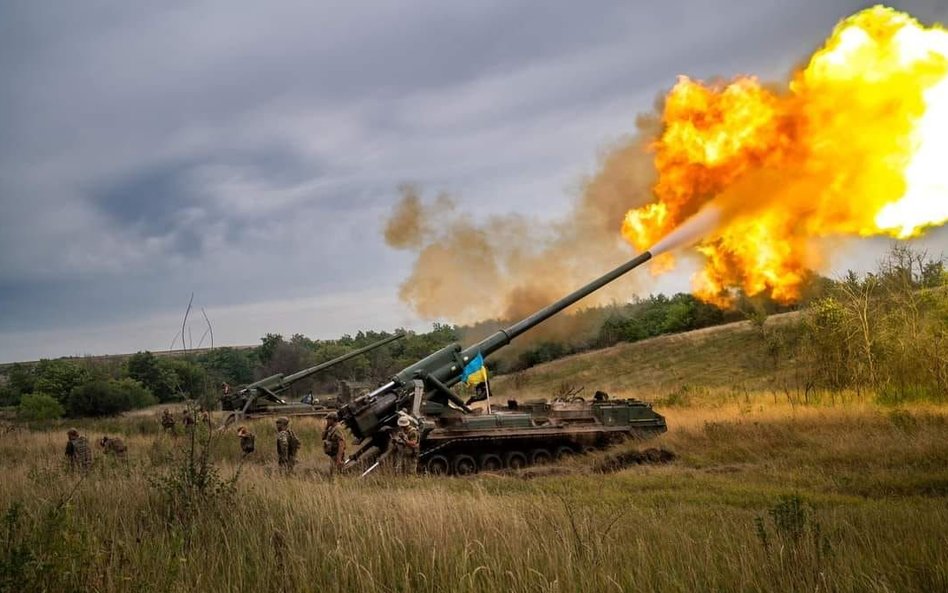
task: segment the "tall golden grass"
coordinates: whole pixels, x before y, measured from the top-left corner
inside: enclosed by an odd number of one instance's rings
[[[123,433],[132,453],[127,466],[99,458],[91,474],[82,479],[62,469],[63,425],[13,431],[0,436],[0,503],[5,538],[0,582],[9,591],[642,591],[924,591],[948,591],[948,409],[931,406],[891,409],[863,403],[819,407],[791,405],[761,393],[712,406],[669,408],[670,432],[654,443],[677,452],[679,459],[669,466],[634,466],[610,475],[591,472],[596,457],[574,459],[546,477],[533,473],[452,478],[376,476],[365,479],[325,476],[316,421],[295,422],[305,448],[297,476],[285,477],[275,471],[271,422],[254,422],[259,451],[243,465],[232,432],[216,441],[213,456],[224,478],[240,470],[235,496],[216,498],[186,518],[169,513],[167,497],[152,482],[172,467],[187,439],[162,436],[148,415],[79,425],[90,436]],[[27,547],[33,564],[20,566],[10,552]],[[793,495],[803,506],[787,503]]]

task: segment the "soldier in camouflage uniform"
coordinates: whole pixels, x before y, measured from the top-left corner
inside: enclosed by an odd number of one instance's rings
[[[289,427],[289,419],[285,417],[281,417],[276,420],[277,437],[276,441],[277,449],[278,464],[281,471],[285,473],[291,473],[296,463],[298,451],[300,447],[300,441],[293,431]]]
[[[244,456],[246,456],[254,452],[255,448],[255,435],[244,426],[240,426],[237,430],[237,435],[239,438],[240,446]]]
[[[322,437],[324,453],[330,458],[330,475],[333,475],[341,471],[344,463],[346,443],[336,413],[329,413],[326,418],[326,425],[323,432]]]
[[[80,435],[77,429],[72,428],[67,431],[68,440],[66,446],[65,453],[70,465],[70,469],[74,471],[87,472],[92,467],[92,452],[87,440],[85,437]]]
[[[398,417],[397,430],[393,432],[390,446],[393,453],[396,473],[414,473],[417,467],[417,463],[420,447],[420,435],[411,418],[407,415],[402,415]]]
[[[182,413],[182,419],[185,431],[186,432],[190,432],[194,429],[195,421],[194,416],[192,412],[188,407]]]
[[[117,437],[113,437],[103,436],[99,442],[99,446],[104,452],[106,456],[113,456],[118,459],[123,461],[127,461],[127,447],[122,439]]]
[[[173,415],[169,409],[165,409],[162,414],[161,419],[161,424],[164,431],[169,433],[173,435],[175,434],[175,426],[176,422]]]

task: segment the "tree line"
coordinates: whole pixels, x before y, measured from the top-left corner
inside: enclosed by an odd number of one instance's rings
[[[522,339],[512,348],[502,350],[488,363],[491,374],[518,371],[574,353],[751,318],[762,335],[762,352],[775,368],[793,363],[803,390],[872,390],[887,398],[945,398],[948,391],[948,291],[944,262],[897,244],[874,272],[860,276],[852,272],[836,281],[814,275],[807,281],[802,300],[790,307],[763,296],[735,295],[734,306],[726,310],[699,300],[690,294],[654,295],[627,303],[581,310],[566,317],[565,329],[545,338]],[[208,407],[215,407],[222,383],[239,386],[278,373],[288,374],[320,364],[393,335],[384,331],[362,331],[333,340],[314,340],[298,333],[287,339],[279,334],[266,334],[257,348],[220,348],[178,356],[139,352],[118,363],[110,359],[61,359],[10,365],[0,389],[0,406],[15,406],[24,419],[109,415],[158,403],[196,399]],[[364,388],[384,381],[397,371],[456,341],[472,342],[506,324],[495,320],[468,327],[434,324],[430,332],[403,331],[407,337],[330,368],[295,384],[287,396],[336,392],[343,382],[354,382]],[[766,327],[766,316],[795,309],[802,313],[795,326]]]

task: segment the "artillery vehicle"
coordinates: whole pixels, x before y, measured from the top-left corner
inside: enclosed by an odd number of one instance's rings
[[[288,390],[293,384],[314,374],[405,337],[404,332],[386,338],[328,361],[286,376],[280,373],[265,378],[240,388],[233,392],[222,395],[221,400],[222,410],[232,412],[225,418],[224,427],[241,418],[253,418],[276,415],[295,416],[307,415],[312,416],[325,416],[346,402],[339,399],[329,399],[321,401],[310,394],[296,402],[288,402],[279,396]]]
[[[461,381],[465,366],[478,357],[486,357],[507,345],[515,338],[649,260],[652,256],[648,251],[520,321],[466,348],[458,344],[449,345],[400,371],[381,387],[342,406],[338,411],[339,418],[350,431],[359,447],[346,464],[351,466],[387,449],[389,435],[401,413],[408,411],[418,424],[421,436],[419,466],[429,472],[466,474],[478,471],[521,467],[608,445],[629,438],[642,438],[667,431],[665,419],[647,404],[634,399],[612,400],[601,397],[592,402],[580,401],[529,402],[522,406],[514,402],[486,413],[472,409],[450,389]]]

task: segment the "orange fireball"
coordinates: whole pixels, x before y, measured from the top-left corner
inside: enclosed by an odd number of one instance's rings
[[[653,189],[656,202],[627,213],[621,232],[638,249],[647,249],[704,208],[719,209],[716,227],[701,239],[696,249],[707,262],[694,280],[696,294],[707,300],[726,303],[733,288],[741,288],[748,294],[766,293],[785,303],[797,299],[806,270],[819,266],[813,240],[821,237],[886,235],[899,238],[913,237],[948,220],[948,32],[939,27],[926,28],[907,15],[878,5],[845,19],[803,69],[795,73],[788,85],[771,89],[750,76],[708,85],[682,76],[667,95],[662,116],[664,128],[653,147],[659,177]],[[667,269],[669,255],[660,264]]]

